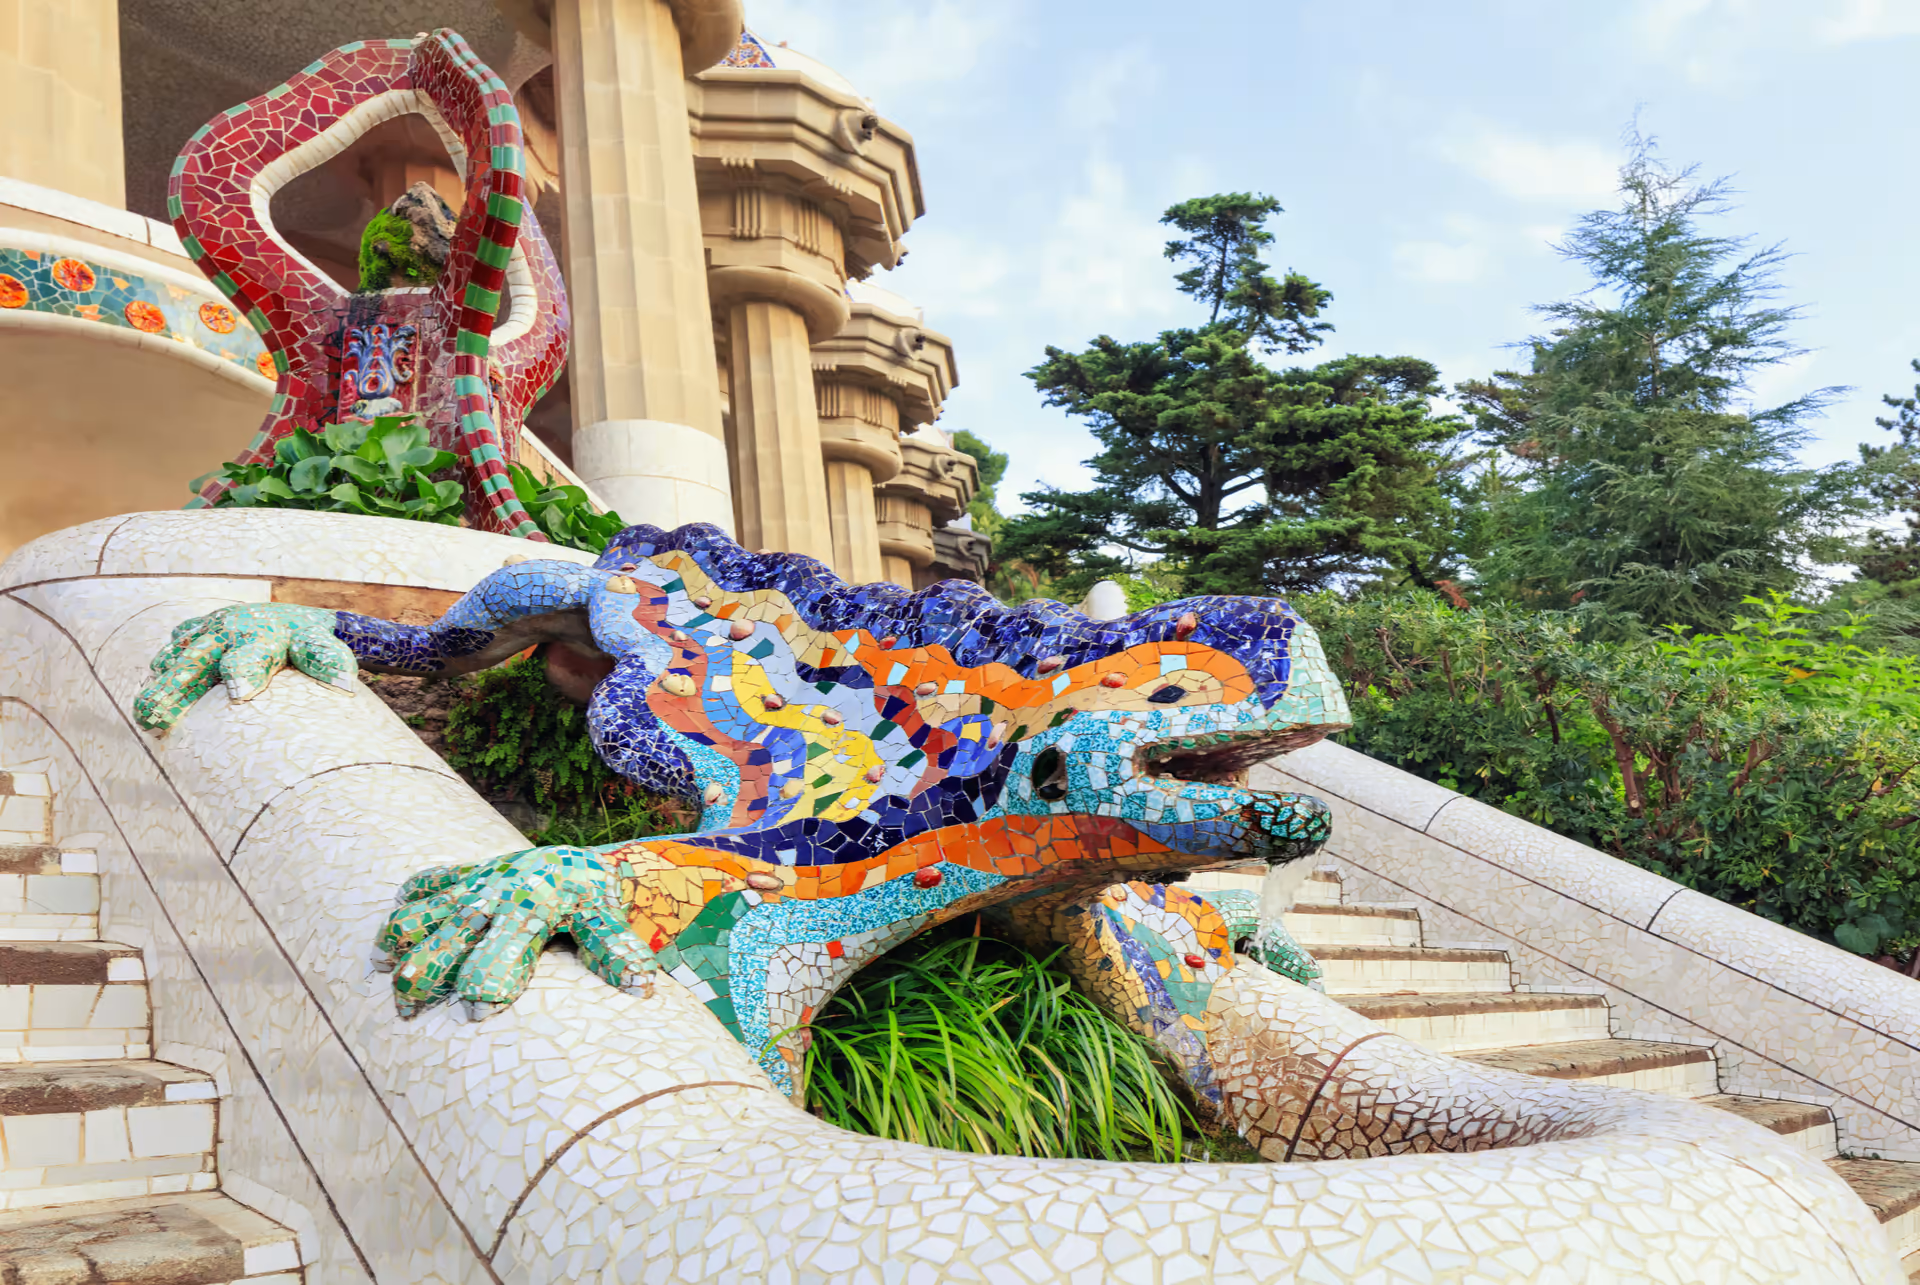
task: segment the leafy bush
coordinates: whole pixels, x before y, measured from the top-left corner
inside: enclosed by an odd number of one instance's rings
[[[1920,698],[1913,659],[1857,646],[1843,624],[1832,638],[1813,635],[1797,622],[1804,612],[1779,598],[1746,600],[1751,613],[1726,633],[1614,643],[1584,640],[1581,611],[1532,613],[1496,607],[1456,610],[1423,593],[1344,601],[1324,596],[1301,604],[1321,632],[1353,703],[1355,726],[1344,738],[1357,749],[1741,907],[1864,955],[1905,952],[1920,942]]]
[[[522,800],[555,816],[536,842],[603,843],[689,829],[695,811],[673,801],[650,795],[606,766],[596,754],[589,735],[585,710],[564,698],[546,679],[544,660],[528,654],[472,678],[451,704],[443,736],[448,763],[484,795]]]
[[[429,446],[426,429],[409,416],[382,416],[370,424],[354,421],[328,425],[317,435],[298,427],[277,442],[271,464],[224,464],[219,476],[233,484],[216,502],[218,506],[269,507],[353,513],[458,525],[465,504],[461,487],[456,481],[433,481],[429,475],[454,465],[455,455]]]
[[[1103,1013],[1046,960],[989,938],[960,935],[951,927],[905,945],[852,978],[814,1020],[803,1082],[813,1111],[832,1124],[871,1135],[974,1153],[1060,1158],[1180,1160],[1199,1128],[1168,1080],[1157,1048]]]
[[[597,554],[627,525],[616,512],[596,513],[583,488],[571,485],[547,486],[534,477],[529,470],[518,464],[510,464],[509,478],[515,492],[532,519],[556,544]]]

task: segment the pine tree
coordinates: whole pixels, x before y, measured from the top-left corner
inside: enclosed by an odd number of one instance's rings
[[[1208,308],[1208,323],[1128,344],[1103,335],[1080,353],[1049,346],[1044,360],[1027,374],[1049,404],[1085,421],[1102,448],[1090,461],[1095,485],[1084,491],[1045,489],[1023,494],[1031,512],[1009,520],[999,541],[998,556],[1030,564],[1068,594],[1149,561],[1192,593],[1300,592],[1385,574],[1429,583],[1442,562],[1433,534],[1446,526],[1440,446],[1458,434],[1460,423],[1432,412],[1429,399],[1440,391],[1434,366],[1414,358],[1346,356],[1311,368],[1275,369],[1262,359],[1268,352],[1298,353],[1319,342],[1332,325],[1318,318],[1332,295],[1298,272],[1276,281],[1259,252],[1274,240],[1262,222],[1280,209],[1272,198],[1233,192],[1171,206],[1162,221],[1190,234],[1167,245],[1167,258],[1191,265],[1176,275],[1178,287]]]
[[[1316,320],[1333,296],[1306,276],[1290,271],[1276,282],[1258,253],[1275,239],[1264,221],[1283,211],[1275,197],[1233,192],[1193,199],[1171,206],[1159,220],[1189,235],[1167,242],[1164,256],[1177,263],[1189,262],[1195,265],[1175,275],[1178,289],[1209,307],[1209,326],[1221,323],[1223,310],[1228,324],[1255,346],[1300,354],[1317,345],[1333,325]]]
[[[1857,560],[1861,579],[1884,587],[1883,592],[1892,598],[1920,598],[1920,455],[1920,384],[1909,397],[1883,396],[1883,402],[1895,411],[1894,415],[1875,419],[1879,427],[1898,433],[1899,443],[1892,447],[1861,444],[1862,462],[1878,470],[1873,490],[1888,512],[1903,515],[1905,529],[1903,533],[1871,532]],[[1911,363],[1913,370],[1920,374],[1920,359]]]
[[[1860,468],[1810,470],[1794,463],[1806,421],[1842,389],[1821,389],[1771,409],[1741,403],[1752,374],[1802,353],[1786,336],[1801,310],[1773,304],[1783,251],[1704,231],[1700,221],[1728,210],[1728,187],[1664,165],[1649,142],[1636,138],[1620,176],[1620,205],[1585,215],[1559,251],[1591,273],[1594,285],[1579,297],[1539,308],[1555,328],[1530,340],[1531,370],[1462,384],[1456,390],[1487,439],[1518,462],[1521,485],[1506,492],[1494,515],[1496,537],[1475,568],[1482,585],[1531,606],[1563,606],[1583,599],[1649,626],[1719,627],[1729,622],[1745,597],[1801,587],[1808,578],[1807,560],[1840,557],[1844,524],[1868,507]]]

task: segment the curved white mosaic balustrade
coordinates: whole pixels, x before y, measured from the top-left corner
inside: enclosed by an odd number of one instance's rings
[[[1495,946],[1510,951],[1524,990],[1605,992],[1618,1037],[1714,1046],[1724,1093],[1786,1098],[1829,1106],[1838,1120],[1841,1151],[1920,1161],[1920,984],[1871,962],[1766,920],[1336,744],[1324,742],[1255,769],[1256,786],[1313,791],[1335,809],[1334,835],[1324,859],[1340,869],[1352,900],[1418,905],[1431,940]]]
[[[1401,1113],[1380,1136],[1412,1149],[1419,1130],[1528,1129],[1540,1144],[1502,1150],[1244,1166],[1106,1164],[960,1156],[836,1131],[788,1105],[700,1003],[668,980],[644,1001],[608,989],[559,952],[546,955],[530,992],[505,1013],[473,1026],[444,1009],[403,1024],[365,955],[397,882],[423,865],[495,855],[521,840],[365,689],[344,694],[288,674],[244,707],[211,693],[163,739],[135,733],[126,713],[152,656],[177,620],[227,602],[265,600],[306,580],[463,588],[524,544],[478,533],[356,518],[219,511],[112,519],[35,541],[0,568],[0,763],[49,759],[57,798],[56,841],[99,847],[104,884],[103,936],[145,948],[161,1059],[225,1062],[220,1167],[227,1192],[297,1229],[313,1281],[967,1280],[1774,1281],[1900,1281],[1885,1237],[1843,1184],[1760,1129],[1646,1095],[1478,1070],[1426,1052],[1263,972],[1237,968],[1215,995],[1231,1075],[1297,1099],[1301,1067],[1320,1067],[1320,1090],[1303,1111],[1335,1122]]]

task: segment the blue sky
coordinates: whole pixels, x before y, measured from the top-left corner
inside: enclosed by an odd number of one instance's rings
[[[1221,190],[1267,191],[1282,201],[1272,262],[1310,274],[1332,290],[1335,332],[1320,353],[1406,353],[1436,362],[1449,383],[1514,363],[1507,346],[1537,327],[1528,305],[1570,295],[1587,283],[1549,247],[1580,213],[1610,203],[1623,130],[1636,115],[1668,159],[1733,179],[1740,207],[1718,229],[1786,244],[1782,299],[1808,309],[1794,337],[1812,352],[1762,379],[1755,398],[1770,405],[1822,384],[1854,387],[1816,426],[1805,457],[1815,464],[1854,457],[1857,442],[1888,439],[1873,423],[1881,393],[1908,390],[1920,342],[1914,225],[1920,153],[1920,0],[1609,0],[1604,4],[1431,0],[1179,4],[1130,0],[748,0],[748,23],[769,44],[782,40],[838,69],[915,138],[929,213],[908,233],[909,261],[875,281],[922,304],[928,325],[955,339],[961,379],[941,426],[970,429],[1012,456],[1002,503],[1039,482],[1076,487],[1093,441],[1075,422],[1043,407],[1022,375],[1050,344],[1076,348],[1103,331],[1127,340],[1196,320],[1196,308],[1173,290],[1157,215],[1175,200]]]

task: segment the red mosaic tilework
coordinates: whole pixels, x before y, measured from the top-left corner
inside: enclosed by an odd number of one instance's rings
[[[539,538],[504,477],[524,415],[557,378],[565,362],[570,325],[564,286],[549,246],[523,201],[523,142],[517,114],[503,84],[457,33],[444,29],[420,41],[364,41],[329,52],[273,91],[217,116],[183,148],[169,187],[169,213],[195,261],[261,332],[274,363],[276,402],[241,461],[262,462],[292,426],[321,424],[339,416],[349,327],[414,326],[417,373],[399,400],[426,424],[434,445],[460,455],[471,525]],[[349,113],[382,95],[415,89],[430,101],[466,149],[465,199],[445,272],[428,293],[351,294],[309,267],[275,236],[264,215],[271,192],[293,176],[272,166],[332,129],[352,129]],[[517,246],[525,259],[533,294],[533,324],[498,347],[489,343],[509,273],[499,266]],[[479,379],[481,391],[456,392],[455,379],[464,375]],[[201,495],[209,503],[220,490],[217,482]]]

